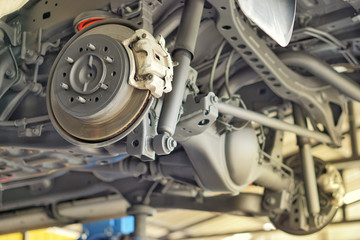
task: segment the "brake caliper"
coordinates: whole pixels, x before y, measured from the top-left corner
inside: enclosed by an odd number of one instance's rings
[[[129,38],[122,42],[126,49],[130,57],[130,61],[134,61],[136,63],[130,65],[136,67],[130,70],[129,84],[134,87],[140,89],[148,89],[155,98],[158,98],[162,96],[164,92],[167,93],[171,91],[172,87],[171,83],[173,78],[173,65],[170,54],[168,52],[165,46],[165,40],[161,35],[156,40],[148,31],[141,29],[139,29]]]

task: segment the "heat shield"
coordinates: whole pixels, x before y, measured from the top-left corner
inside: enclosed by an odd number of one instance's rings
[[[291,37],[295,18],[296,8],[296,0],[237,0],[240,7],[244,14],[255,23],[266,33],[274,40],[280,45],[284,47],[290,42]]]

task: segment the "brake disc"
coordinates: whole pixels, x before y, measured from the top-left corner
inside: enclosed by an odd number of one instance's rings
[[[291,234],[300,235],[305,235],[317,232],[329,224],[335,215],[338,208],[343,203],[344,187],[340,173],[334,167],[317,158],[314,158],[315,162],[315,168],[318,186],[320,206],[320,213],[315,217],[310,215],[307,209],[305,192],[302,177],[300,162],[298,158],[295,157],[288,160],[287,163],[294,171],[295,176],[297,179],[297,183],[296,192],[292,199],[290,210],[280,214],[278,214],[270,218],[275,227]]]
[[[151,104],[151,96],[149,91],[136,89],[128,84],[131,67],[128,54],[121,42],[134,34],[134,30],[121,24],[103,23],[91,28],[87,28],[76,34],[64,47],[56,59],[49,76],[47,101],[49,114],[53,124],[59,133],[70,142],[77,144],[91,144],[97,146],[102,146],[110,144],[121,139],[137,126]]]

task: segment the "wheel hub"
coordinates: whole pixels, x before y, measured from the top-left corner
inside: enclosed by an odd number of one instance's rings
[[[77,34],[67,43],[56,59],[49,79],[48,104],[49,112],[55,127],[61,135],[71,142],[104,145],[124,137],[130,130],[136,127],[149,103],[150,96],[149,91],[136,89],[128,84],[131,62],[127,53],[121,42],[132,35],[134,31],[127,27],[115,24],[107,24],[98,26]]]
[[[98,90],[103,83],[106,77],[106,66],[103,60],[98,55],[94,54],[88,54],[82,56],[76,61],[71,69],[70,74],[70,83],[73,90],[81,94],[89,94],[93,93]]]

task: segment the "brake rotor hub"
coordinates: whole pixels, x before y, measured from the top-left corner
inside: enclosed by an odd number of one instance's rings
[[[121,86],[126,85],[129,75],[129,61],[126,51],[119,42],[109,36],[97,34],[93,34],[82,38],[71,44],[65,51],[54,72],[54,88],[56,101],[63,110],[72,116],[83,120],[94,121],[102,120],[102,118],[109,118],[116,113],[115,109],[122,103],[126,102],[126,94],[122,91]]]
[[[140,122],[150,104],[150,91],[137,89],[128,84],[131,69],[134,61],[130,61],[128,53],[121,42],[134,34],[133,30],[125,26],[116,24],[99,24],[93,28],[77,33],[65,46],[58,56],[49,77],[48,100],[49,113],[55,127],[59,133],[72,143],[84,143],[102,145],[106,145],[122,138]]]

